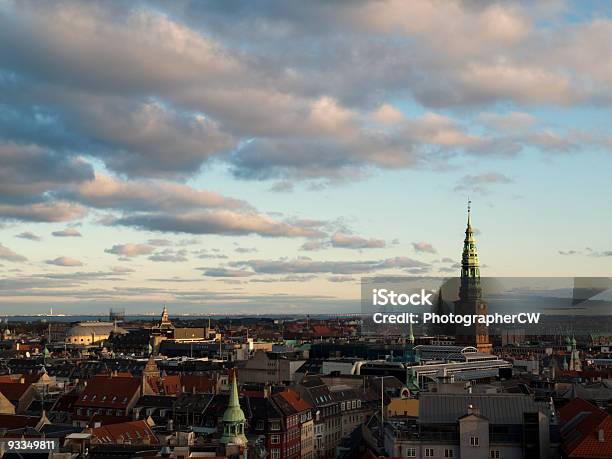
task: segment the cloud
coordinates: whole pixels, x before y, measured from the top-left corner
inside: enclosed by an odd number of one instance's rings
[[[231,269],[221,268],[203,268],[204,276],[211,277],[228,277],[232,278],[241,277],[248,277],[256,274],[250,271],[242,270]]]
[[[413,242],[412,245],[415,252],[420,253],[429,253],[433,254],[437,253],[437,251],[433,246],[432,244],[422,241],[420,242]]]
[[[249,253],[254,253],[258,252],[258,249],[254,247],[248,248],[250,247],[237,247],[235,250],[236,253],[246,254]]]
[[[579,251],[574,250],[570,250],[564,251],[560,250],[557,252],[561,255],[566,256],[578,255],[582,253]]]
[[[71,227],[68,227],[63,230],[57,231],[52,232],[51,234],[56,237],[80,237],[82,236],[80,232],[75,228]]]
[[[315,261],[309,258],[302,257],[292,260],[258,260],[234,261],[229,263],[229,267],[248,268],[252,269],[255,273],[264,274],[300,274],[311,273],[352,274],[367,273],[375,271],[393,269],[429,268],[429,264],[405,257],[398,257],[382,260],[354,261]]]
[[[307,241],[302,244],[300,248],[300,250],[305,251],[316,251],[321,250],[327,247],[328,245],[325,241],[311,240],[312,241]]]
[[[87,214],[87,210],[84,206],[69,202],[58,201],[54,202],[48,202],[24,205],[4,205],[0,204],[0,216],[5,219],[18,220],[29,222],[61,222],[74,220],[82,218]]]
[[[147,244],[158,247],[163,247],[171,245],[171,241],[170,241],[166,239],[148,239]]]
[[[487,172],[479,174],[463,176],[457,183],[454,189],[456,191],[465,191],[475,193],[483,194],[487,193],[491,185],[508,184],[513,183],[512,179],[501,173],[495,172]]]
[[[165,249],[167,250],[160,251],[148,257],[149,260],[157,262],[185,262],[188,260],[187,256],[187,250],[179,250]]]
[[[605,251],[594,251],[589,254],[589,256],[598,257],[612,257],[612,250],[607,250]]]
[[[29,231],[26,231],[16,235],[15,237],[26,239],[34,241],[40,241],[41,237]]]
[[[483,113],[478,116],[478,120],[485,126],[491,129],[507,133],[513,133],[525,131],[531,128],[537,124],[537,119],[532,115],[528,113],[513,111],[515,112],[501,113],[490,113],[492,112]]]
[[[326,279],[330,282],[337,283],[351,282],[354,282],[355,280],[353,277],[349,276],[331,276]]]
[[[382,248],[386,246],[385,241],[378,239],[367,239],[357,236],[337,232],[331,236],[331,246],[338,248],[362,249],[371,248]]]
[[[19,144],[12,142],[0,141],[0,161],[2,165],[0,172],[0,203],[8,204],[21,203],[42,203],[46,199],[44,194],[50,190],[54,190],[68,184],[75,184],[93,177],[93,169],[83,158],[76,156],[66,156],[49,149],[33,144]]]
[[[68,257],[59,257],[51,260],[47,260],[45,263],[52,265],[60,266],[65,267],[72,267],[81,266],[83,265],[81,261]]]
[[[125,244],[120,244],[114,245],[110,248],[105,250],[106,253],[112,254],[119,255],[123,257],[134,257],[142,255],[149,255],[154,251],[154,247],[150,245],[146,244],[130,243]]]
[[[112,267],[111,270],[113,273],[124,274],[131,273],[135,271],[133,269],[121,266],[114,266],[116,267]]]
[[[7,77],[0,80],[0,89],[6,95],[0,129],[8,150],[28,150],[27,161],[52,165],[27,169],[17,155],[8,152],[10,169],[19,172],[7,182],[11,198],[50,199],[42,193],[70,183],[74,199],[96,208],[153,208],[156,197],[141,196],[125,185],[107,195],[85,187],[75,192],[82,181],[101,183],[77,152],[85,151],[117,175],[146,179],[137,186],[167,187],[147,180],[183,180],[215,161],[228,165],[236,177],[247,179],[279,179],[272,189],[283,192],[294,186],[294,179],[341,181],[367,176],[372,170],[441,166],[451,154],[513,154],[530,145],[543,149],[576,149],[568,132],[530,132],[536,122],[521,110],[538,103],[562,107],[611,103],[611,73],[601,62],[611,53],[612,22],[607,18],[565,21],[560,8],[516,2],[492,2],[478,9],[469,2],[444,2],[443,6],[424,0],[412,2],[363,0],[356,4],[318,2],[306,8],[297,4],[252,7],[247,1],[233,2],[231,7],[206,4],[149,5],[85,4],[67,1],[58,4],[10,6],[0,21],[0,54]],[[156,205],[193,207],[188,201],[214,198],[180,190],[166,190],[161,196],[174,196]],[[446,115],[451,109],[480,108],[487,110],[469,126]],[[425,114],[410,118],[392,104],[398,97],[414,100]],[[507,104],[518,109],[505,114],[492,111]],[[26,170],[29,180],[19,179]],[[244,49],[244,42],[257,44]]]
[[[248,208],[247,204],[243,201],[225,197],[217,193],[205,190],[199,190],[183,184],[162,180],[136,180],[126,181],[97,173],[94,180],[83,182],[67,195],[89,206],[104,209],[118,209],[134,211],[163,211],[174,212],[206,208],[216,208],[233,209]]]
[[[224,254],[218,253],[218,249],[211,249],[213,250],[209,251],[214,253],[209,253],[208,249],[199,249],[201,250],[193,251],[192,253],[201,259],[226,259],[229,257],[228,256]]]
[[[211,211],[193,212],[173,215],[169,214],[163,214],[133,215],[119,218],[113,223],[118,225],[135,227],[152,231],[157,231],[196,234],[204,234],[241,235],[258,234],[262,236],[279,237],[317,237],[323,234],[320,230],[307,226],[302,226],[278,221],[257,213],[240,213],[227,210],[221,211]]]
[[[288,181],[284,180],[286,181],[280,181],[271,186],[269,190],[273,192],[282,193],[288,193],[293,191],[294,189],[294,185],[292,182]]]
[[[318,277],[315,275],[289,275],[281,277],[259,278],[252,279],[248,282],[259,283],[267,283],[288,282],[299,282],[301,283],[310,281]]]
[[[0,243],[0,259],[12,262],[22,262],[27,261],[27,258],[23,256],[16,253],[7,247]]]

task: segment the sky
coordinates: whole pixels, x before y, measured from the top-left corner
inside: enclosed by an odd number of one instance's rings
[[[612,8],[605,2],[436,1],[432,0],[278,1],[38,2],[0,0],[0,315],[46,313],[105,314],[111,306],[132,313],[159,312],[166,302],[171,313],[205,314],[359,312],[360,278],[373,275],[457,276],[466,220],[466,202],[470,197],[482,269],[485,276],[609,276],[612,268],[611,156],[612,52]]]

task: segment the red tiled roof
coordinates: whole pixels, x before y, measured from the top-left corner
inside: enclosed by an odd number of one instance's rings
[[[10,401],[16,401],[20,399],[29,388],[31,384],[16,382],[12,382],[10,383],[0,383],[0,392]]]
[[[180,379],[181,385],[181,391],[188,393],[215,393],[216,382],[208,376],[183,374]]]
[[[596,406],[580,398],[576,398],[563,407],[559,409],[559,416],[564,424],[571,421],[581,414],[586,414],[577,423],[573,428],[571,433],[564,440],[562,446],[568,457],[573,458],[603,458],[612,457],[612,427],[611,418],[607,413]],[[599,429],[604,429],[604,442],[599,442],[598,437],[598,433]],[[601,454],[601,451],[608,452],[607,456]],[[602,449],[602,445],[609,449]]]
[[[573,448],[569,454],[569,458],[595,458],[599,459],[608,458],[612,458],[612,416],[608,416],[589,433]],[[599,436],[600,429],[603,433],[602,441],[600,441]]]
[[[162,383],[163,391],[165,395],[175,395],[180,392],[181,386],[180,388],[181,381],[179,375],[168,375],[163,377],[162,378]]]
[[[298,393],[290,389],[288,389],[279,394],[282,398],[286,400],[295,410],[299,412],[307,410],[313,407],[304,399],[300,397]]]
[[[159,441],[145,420],[141,420],[128,422],[108,425],[91,429],[91,434],[99,443],[112,444],[141,444],[145,443],[154,444],[159,444]]]
[[[140,380],[135,378],[95,376],[88,381],[87,385],[81,394],[74,406],[81,407],[93,407],[119,409],[124,409],[133,398],[140,391]]]
[[[566,423],[582,412],[589,412],[595,414],[602,411],[601,409],[585,400],[580,398],[575,398],[565,405],[558,410],[559,418]]]

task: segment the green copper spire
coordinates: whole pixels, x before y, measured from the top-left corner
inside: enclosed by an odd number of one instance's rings
[[[467,218],[467,226],[465,232],[465,236],[462,255],[461,270],[461,280],[460,299],[465,300],[477,301],[481,299],[480,270],[478,256],[471,217],[471,201],[468,199]]]
[[[246,419],[239,402],[238,390],[235,371],[233,371],[231,386],[228,406],[225,411],[223,417],[223,434],[220,440],[221,443],[228,444],[246,445],[247,441],[244,430]]]
[[[468,213],[462,257],[462,271],[461,273],[462,277],[466,277],[479,278],[480,276],[478,257],[475,238],[471,220],[471,201],[468,201]]]
[[[408,342],[412,345],[414,345],[415,339],[413,331],[413,326],[412,321],[410,321],[409,326],[409,333]]]

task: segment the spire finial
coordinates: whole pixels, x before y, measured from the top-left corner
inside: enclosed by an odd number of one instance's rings
[[[467,207],[468,219],[467,223],[469,228],[471,225],[471,204],[472,202],[469,196],[468,195]]]

